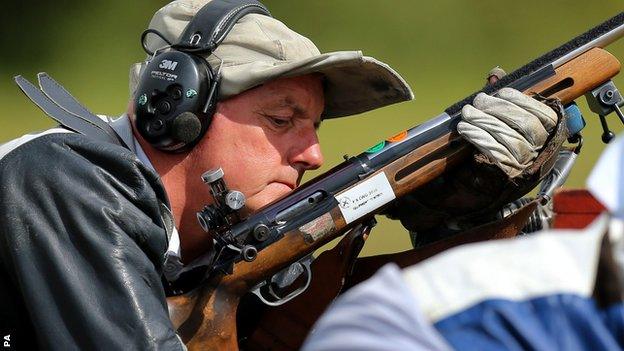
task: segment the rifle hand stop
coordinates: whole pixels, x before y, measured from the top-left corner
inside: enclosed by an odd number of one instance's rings
[[[600,120],[603,131],[602,140],[604,143],[608,143],[616,136],[609,128],[605,117],[612,112],[616,112],[617,116],[624,125],[624,115],[619,107],[624,105],[624,99],[615,85],[612,80],[608,80],[608,81],[589,92],[585,94],[590,110],[599,115]]]

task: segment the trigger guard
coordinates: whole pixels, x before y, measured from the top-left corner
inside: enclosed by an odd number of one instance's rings
[[[303,266],[304,271],[301,273],[306,275],[306,281],[304,285],[294,291],[283,297],[280,297],[272,288],[270,282],[270,278],[260,283],[254,287],[251,291],[256,296],[265,304],[269,306],[279,306],[293,299],[298,296],[302,293],[309,287],[311,280],[312,273],[309,264],[303,264],[299,263]],[[268,287],[268,292],[267,296],[263,293],[262,288],[266,286]]]

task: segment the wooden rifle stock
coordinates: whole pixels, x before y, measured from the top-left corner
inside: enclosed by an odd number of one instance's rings
[[[251,262],[242,261],[235,263],[232,274],[213,276],[208,283],[187,294],[167,299],[171,318],[181,337],[190,349],[230,350],[237,349],[236,312],[240,298],[256,285],[335,238],[341,236],[354,225],[374,215],[370,214],[348,225],[337,205],[330,212],[299,228],[286,233],[284,237],[259,252],[257,258]],[[426,184],[471,155],[471,148],[457,133],[453,132],[430,141],[388,164],[366,178],[384,172],[397,198],[405,195]],[[558,97],[564,104],[572,101],[607,81],[619,72],[620,64],[614,56],[599,48],[593,48],[557,68],[554,75],[541,81],[524,91],[528,94],[537,93],[549,97]]]

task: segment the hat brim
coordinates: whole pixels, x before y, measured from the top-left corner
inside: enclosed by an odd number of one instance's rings
[[[325,108],[322,118],[334,118],[353,115],[396,103],[413,99],[412,90],[402,77],[386,64],[371,57],[363,56],[360,51],[340,51],[321,54],[305,59],[297,61],[288,61],[273,65],[268,65],[262,62],[253,62],[221,67],[221,77],[220,98],[224,99],[277,78],[297,76],[314,73],[321,73],[325,78]]]

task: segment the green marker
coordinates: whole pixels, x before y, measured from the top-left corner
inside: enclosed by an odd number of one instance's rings
[[[382,150],[384,147],[386,143],[385,141],[382,141],[370,148],[365,151],[367,153],[376,153]]]

